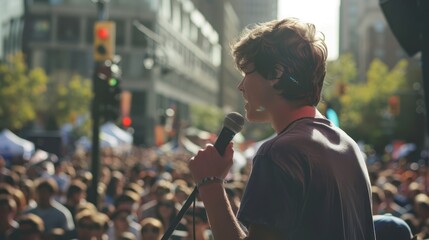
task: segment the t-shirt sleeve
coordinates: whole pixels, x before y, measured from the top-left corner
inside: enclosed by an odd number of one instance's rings
[[[262,224],[272,226],[279,231],[288,235],[297,227],[303,206],[304,192],[304,182],[305,168],[301,165],[302,159],[298,154],[287,154],[281,153],[260,156],[256,156],[250,177],[243,197],[237,218],[247,227],[252,224]]]

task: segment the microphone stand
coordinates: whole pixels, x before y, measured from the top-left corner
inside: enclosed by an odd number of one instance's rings
[[[174,220],[170,225],[166,232],[164,234],[161,240],[167,240],[169,239],[176,228],[180,221],[183,217],[193,201],[196,199],[196,195],[198,194],[198,190],[196,186],[193,191],[187,199],[185,203],[183,205],[181,209],[178,213]]]

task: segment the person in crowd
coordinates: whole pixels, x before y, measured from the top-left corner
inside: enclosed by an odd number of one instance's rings
[[[229,240],[242,239],[266,240],[279,239],[321,239],[374,240],[375,236],[371,205],[371,187],[364,157],[357,143],[320,113],[316,107],[320,100],[326,69],[327,49],[323,39],[313,24],[304,23],[293,17],[259,24],[245,34],[232,46],[232,53],[238,68],[243,74],[243,79],[237,87],[244,97],[246,117],[250,122],[269,122],[276,133],[275,137],[263,143],[253,160],[252,171],[245,190],[237,217],[233,213],[224,188],[225,178],[233,163],[233,143],[226,147],[225,153],[222,157],[213,145],[208,145],[189,161],[189,167],[199,191],[199,196],[204,203],[215,239]]]
[[[69,239],[69,238],[66,234],[64,230],[60,228],[55,228],[50,231],[44,236],[44,240],[64,240]]]
[[[136,240],[136,238],[134,234],[130,232],[124,232],[119,236],[118,240]]]
[[[26,209],[24,209],[24,211],[29,209],[34,208],[37,206],[37,203],[35,199],[35,185],[33,180],[29,179],[24,179],[26,180],[23,180],[20,186],[20,188],[24,195],[26,200]]]
[[[142,179],[144,168],[143,164],[138,162],[139,163],[135,163],[129,170],[128,175],[129,182],[134,183],[140,184],[142,185],[144,184]]]
[[[60,228],[65,230],[67,235],[75,229],[73,218],[69,210],[60,203],[53,199],[58,188],[56,182],[51,178],[46,178],[44,179],[39,179],[40,181],[37,185],[36,189],[37,201],[37,206],[26,211],[23,213],[31,213],[36,215],[43,219],[45,231],[48,232],[55,228]]]
[[[413,223],[416,225],[414,226],[417,230],[417,232],[420,232],[424,230],[424,228],[425,228],[429,229],[428,223],[429,219],[429,197],[426,193],[421,193],[416,196],[414,206],[414,219]],[[425,236],[425,238],[429,238],[429,230],[424,231],[427,232],[427,236]]]
[[[407,189],[404,193],[405,197],[404,203],[404,207],[408,213],[412,213],[413,211],[413,205],[415,201],[416,196],[419,194],[424,193],[424,188],[423,184],[414,181],[410,183],[409,184]]]
[[[383,213],[389,213],[393,215],[394,216],[399,217],[403,214],[406,213],[406,209],[397,204],[394,200],[396,195],[398,194],[398,190],[396,186],[391,183],[387,182],[388,183],[383,184],[382,188],[384,192],[384,202],[382,203]]]
[[[164,228],[167,229],[173,221],[177,215],[179,206],[178,205],[174,199],[174,198],[173,194],[168,194],[164,198],[157,202],[157,203],[155,207],[155,218],[156,218],[162,222]]]
[[[18,224],[15,220],[17,208],[16,203],[11,195],[5,194],[0,194],[0,240],[5,240],[10,238],[7,238],[11,235],[14,230],[18,228]]]
[[[372,189],[372,207],[373,215],[384,214],[385,212],[385,202],[384,204],[385,198],[384,191],[380,188],[377,186],[372,186],[371,191]]]
[[[124,185],[125,183],[125,178],[122,172],[118,171],[113,171],[108,185],[107,186],[104,199],[104,206],[114,205],[114,201],[118,196],[122,194]]]
[[[56,182],[58,186],[58,191],[56,196],[55,199],[59,202],[63,203],[64,201],[64,197],[66,194],[67,190],[69,187],[71,181],[71,177],[67,174],[65,172],[65,162],[63,161],[57,160],[59,161],[54,162],[54,173],[52,177]]]
[[[93,204],[86,201],[86,194],[87,186],[80,180],[77,179],[72,181],[66,192],[66,201],[64,205],[70,212],[73,218],[73,219],[75,223],[75,218],[77,210],[78,207],[82,207],[84,205],[93,205]]]
[[[16,184],[15,183],[15,181],[13,177],[12,176],[12,172],[6,166],[6,161],[3,156],[0,155],[0,183],[6,183],[12,185]]]
[[[123,232],[130,232],[137,238],[135,239],[140,239],[140,231],[141,227],[132,217],[130,212],[126,210],[117,210],[112,214],[111,218],[111,222],[108,229],[108,235],[109,239],[114,240],[118,240]]]
[[[96,240],[94,239],[100,240],[107,239],[107,235],[106,233],[108,226],[108,217],[105,215],[94,210],[85,209],[80,212],[76,214],[76,239],[81,240]]]
[[[129,191],[136,193],[139,197],[140,198],[143,196],[144,192],[144,190],[142,186],[145,184],[141,182],[134,182],[128,181],[124,188],[124,192]],[[140,199],[139,200],[140,203]]]
[[[173,193],[173,187],[174,189],[173,183],[163,180],[159,180],[152,186],[149,198],[150,200],[146,202],[141,206],[139,210],[140,214],[140,220],[147,217],[156,217],[156,211],[158,203],[164,199],[168,195]]]
[[[19,217],[18,222],[19,227],[13,232],[9,239],[18,240],[43,240],[44,238],[45,229],[43,220],[38,216],[30,213],[31,214],[24,214]]]
[[[178,180],[174,181],[174,199],[177,203],[182,204],[188,199],[189,195],[191,195],[192,191],[192,189],[188,187],[188,186],[185,181],[180,179],[181,180]]]
[[[144,219],[140,222],[141,228],[141,240],[160,240],[164,231],[161,221],[155,218],[149,217]]]
[[[201,240],[208,240],[212,239],[212,233],[209,225],[206,211],[202,202],[198,201],[196,203],[195,210],[195,212],[193,207],[192,207],[186,212],[185,216],[187,233],[188,233],[187,237],[184,239],[189,240],[194,240],[192,239]],[[194,226],[195,228],[195,238],[194,235]]]
[[[140,196],[136,193],[132,191],[128,190],[123,192],[124,193],[117,197],[114,202],[114,206],[116,211],[121,211],[123,210],[129,212],[133,220],[137,221],[138,217],[137,212],[139,205]]]
[[[386,214],[382,215],[374,215],[373,219],[374,223],[375,231],[377,240],[416,240],[418,236],[413,236],[410,228],[406,222],[400,218],[394,216],[390,214]]]
[[[14,199],[17,205],[16,214],[18,215],[22,213],[27,207],[27,201],[25,196],[23,192],[18,188],[14,188],[13,191],[12,196]]]

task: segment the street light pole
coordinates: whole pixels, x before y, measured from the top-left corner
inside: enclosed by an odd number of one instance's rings
[[[98,184],[100,172],[100,143],[99,139],[100,131],[100,90],[99,81],[97,81],[97,70],[101,63],[96,61],[95,64],[93,78],[93,92],[92,113],[92,130],[91,163],[91,172],[92,176],[91,185],[88,192],[88,200],[96,206],[98,206]],[[92,0],[97,6],[98,21],[106,20],[107,18],[106,4],[109,0]]]

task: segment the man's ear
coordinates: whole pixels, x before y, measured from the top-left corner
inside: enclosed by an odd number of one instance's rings
[[[270,85],[272,86],[276,84],[281,78],[284,72],[284,67],[282,65],[278,64],[276,64],[275,67],[275,79],[274,77],[271,81],[270,79]]]
[[[278,64],[276,64],[275,67],[276,75],[276,79],[280,79],[281,78],[283,74],[285,69],[284,68],[282,65]]]

